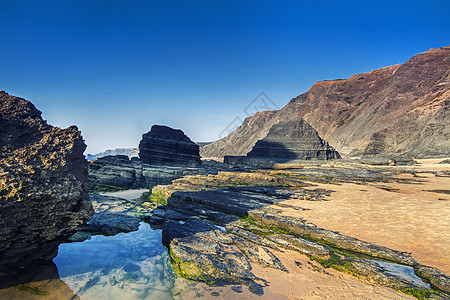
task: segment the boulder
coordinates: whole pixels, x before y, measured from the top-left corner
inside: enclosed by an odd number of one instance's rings
[[[315,129],[313,128],[301,118],[282,122],[275,125],[270,129],[266,137],[261,140],[257,141],[254,147],[246,156],[250,157],[265,158],[279,160],[323,160],[336,159],[340,158],[339,153],[325,141],[321,138]]]
[[[168,165],[166,164],[196,166],[201,164],[199,152],[199,146],[192,141],[184,134],[182,130],[175,129],[165,126],[157,125],[153,125],[150,131],[142,136],[139,146],[139,156],[143,164],[160,165]]]
[[[12,96],[0,90],[0,257],[0,276],[13,269],[18,269],[37,261],[48,261],[56,256],[59,244],[72,235],[88,221],[93,213],[88,193],[88,163],[83,154],[86,146],[79,130],[74,126],[63,129],[49,125],[41,117],[41,112],[30,102],[24,99]]]

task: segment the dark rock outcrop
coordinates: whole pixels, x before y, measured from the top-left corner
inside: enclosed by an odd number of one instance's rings
[[[113,186],[122,189],[128,189],[144,187],[146,186],[145,180],[142,174],[141,165],[138,159],[129,160],[128,156],[122,155],[116,155],[114,156],[107,156],[99,158],[89,164],[89,182],[91,189],[98,185]]]
[[[253,148],[246,156],[252,157],[287,160],[323,160],[336,159],[340,158],[339,153],[325,141],[320,137],[316,130],[300,118],[282,122],[273,126],[270,130],[268,134],[264,139],[257,141]]]
[[[41,112],[29,101],[9,95],[5,91],[0,91],[0,255],[0,276],[12,266],[25,266],[35,261],[47,261],[56,256],[59,244],[69,237],[89,220],[93,213],[88,193],[88,164],[83,155],[86,146],[78,129],[74,126],[63,129],[49,125],[41,117]]]
[[[115,156],[106,156],[98,159],[89,164],[89,184],[91,189],[101,186],[105,188],[109,187],[119,189],[150,188],[156,185],[163,184],[168,184],[173,180],[188,175],[206,174],[213,171],[208,168],[194,167],[183,165],[155,165],[143,164],[140,159],[136,158],[129,159],[126,155],[117,155]]]
[[[242,156],[249,152],[257,141],[265,137],[274,124],[301,117],[309,124],[344,157],[355,157],[363,155],[410,155],[417,158],[436,157],[445,157],[450,155],[450,119],[448,115],[450,104],[450,46],[428,50],[413,57],[405,63],[387,67],[356,75],[344,80],[328,80],[315,83],[309,91],[293,99],[281,110],[259,112],[245,119],[242,125],[226,137],[201,148],[201,156],[222,158],[227,155]]]
[[[170,128],[170,127],[158,125],[153,125],[150,131],[142,136],[139,146],[139,156],[142,162],[142,163],[155,165],[167,164],[196,166],[201,164],[199,152],[199,146],[193,142],[180,130]]]

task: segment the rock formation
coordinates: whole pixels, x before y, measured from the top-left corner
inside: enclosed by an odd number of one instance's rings
[[[339,153],[320,137],[316,130],[300,118],[294,120],[284,121],[273,126],[270,130],[268,134],[264,139],[257,141],[253,149],[246,155],[249,157],[289,160],[309,160],[313,159],[324,160],[341,158]]]
[[[90,218],[93,212],[88,193],[88,177],[87,168],[88,164],[83,155],[86,146],[78,129],[74,126],[63,129],[49,125],[41,117],[41,112],[29,101],[9,95],[5,91],[0,91],[0,255],[0,275],[4,275],[11,266],[25,266],[34,261],[47,261],[56,256],[59,244],[84,225]]]
[[[201,151],[202,157],[217,157],[222,158],[226,155],[244,155],[250,151],[257,141],[264,138],[274,124],[301,117],[309,124],[341,154],[345,157],[365,155],[409,155],[420,158],[450,155],[450,120],[448,116],[450,97],[450,46],[430,50],[413,57],[405,63],[355,75],[345,80],[335,80],[316,82],[309,91],[293,99],[282,110],[260,112],[244,120],[242,125],[226,137],[203,147]]]
[[[288,272],[288,265],[284,263],[279,255],[283,248],[304,254],[326,268],[331,267],[369,281],[407,293],[412,290],[420,290],[426,299],[432,295],[439,299],[447,299],[445,292],[450,292],[450,278],[436,268],[423,265],[414,259],[411,253],[391,249],[320,227],[303,218],[303,212],[295,215],[294,211],[304,211],[305,201],[329,201],[331,190],[319,188],[311,189],[311,182],[340,184],[349,182],[361,185],[386,182],[405,182],[403,178],[397,178],[395,169],[356,167],[352,164],[342,164],[339,168],[322,165],[296,171],[280,171],[220,172],[216,175],[200,176],[189,176],[175,180],[169,186],[157,186],[152,190],[164,195],[165,203],[154,210],[150,222],[162,228],[162,241],[167,247],[177,274],[185,278],[220,285],[245,285],[254,293],[261,295],[265,292],[261,283],[266,286],[271,283],[255,276],[251,263],[260,264],[267,268],[277,269],[282,272]],[[420,278],[407,278],[377,265],[378,259],[410,266],[409,272],[415,272]],[[421,184],[420,179],[410,178],[406,182]],[[420,277],[431,283],[430,288]]]
[[[165,165],[169,164],[178,165],[185,165],[196,166],[201,164],[199,152],[199,146],[193,142],[180,130],[170,128],[170,127],[158,125],[153,125],[150,131],[142,136],[142,139],[139,145],[139,156],[143,164],[160,165]]]
[[[94,161],[89,164],[89,182],[90,188],[94,190],[109,189],[151,188],[155,185],[162,184],[168,184],[173,180],[187,175],[206,174],[207,169],[182,165],[156,165],[142,164],[140,158],[133,158],[130,160],[126,155],[115,155],[102,157]]]
[[[142,175],[141,164],[139,160],[135,158],[131,160],[126,155],[116,155],[114,156],[107,156],[99,158],[89,164],[89,184],[91,189],[98,185],[111,186],[123,189],[128,189],[146,187],[145,180]]]

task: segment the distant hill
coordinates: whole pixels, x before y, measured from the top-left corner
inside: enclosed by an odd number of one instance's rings
[[[264,138],[274,124],[300,117],[308,123],[344,157],[393,154],[398,155],[409,155],[419,158],[450,156],[450,46],[428,50],[413,57],[405,63],[387,67],[356,75],[344,80],[330,80],[315,83],[309,91],[291,100],[284,108],[274,111],[263,111],[245,119],[242,125],[225,137],[201,148],[201,156],[222,158],[226,155],[245,155],[250,151],[257,141]]]
[[[194,142],[198,145],[199,145],[200,148],[205,146],[211,143],[212,142]]]
[[[86,157],[87,160],[95,160],[102,157],[112,155],[126,155],[130,158],[139,156],[139,150],[136,148],[116,148],[118,149],[107,150],[103,152],[95,154],[87,154]]]

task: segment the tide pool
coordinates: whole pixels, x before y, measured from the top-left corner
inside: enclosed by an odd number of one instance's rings
[[[83,300],[94,299],[156,299],[160,300],[172,299],[172,291],[176,276],[173,271],[167,249],[161,243],[161,230],[153,230],[147,223],[141,223],[138,231],[118,234],[110,237],[100,236],[94,236],[89,240],[83,242],[60,244],[58,254],[53,261],[57,266],[60,279],[66,283],[73,292]]]

